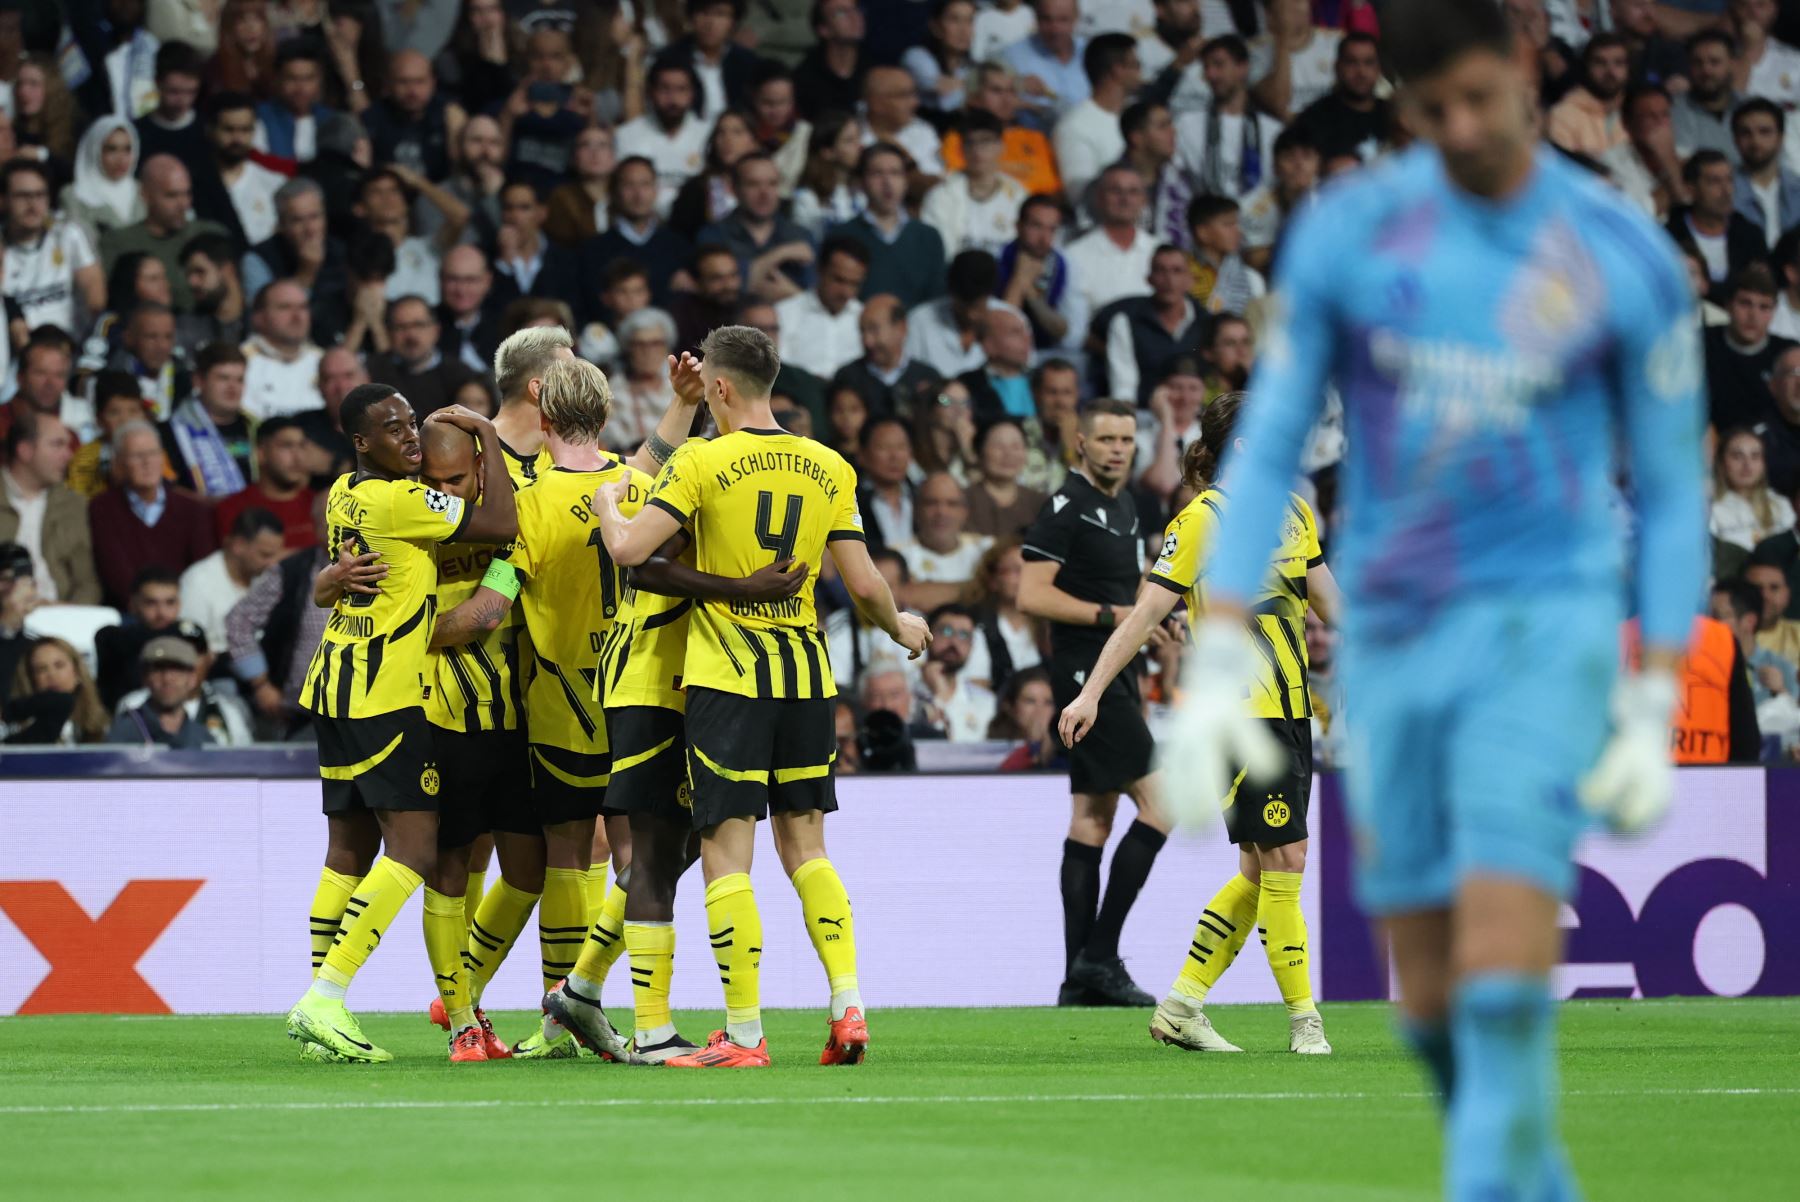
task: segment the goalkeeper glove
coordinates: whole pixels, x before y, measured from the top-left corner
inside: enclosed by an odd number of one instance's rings
[[[1241,623],[1223,618],[1207,618],[1198,628],[1185,665],[1184,692],[1158,753],[1162,798],[1170,816],[1178,825],[1204,827],[1215,821],[1240,766],[1252,781],[1265,782],[1279,777],[1288,760],[1261,720],[1249,714],[1245,698],[1257,668],[1257,656]]]
[[[1671,721],[1677,705],[1677,683],[1669,672],[1648,670],[1622,678],[1614,688],[1612,702],[1613,732],[1594,769],[1581,782],[1578,794],[1583,805],[1617,833],[1632,833],[1643,830],[1661,817],[1673,799],[1674,775],[1669,743]]]

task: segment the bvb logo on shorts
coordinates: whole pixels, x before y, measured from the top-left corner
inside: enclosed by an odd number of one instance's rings
[[[691,811],[693,805],[691,788],[688,782],[684,781],[678,786],[676,798],[678,804],[683,808]]]
[[[1286,825],[1290,816],[1290,811],[1286,801],[1271,795],[1270,799],[1264,808],[1263,817],[1266,825],[1271,828],[1278,828]]]
[[[440,787],[440,776],[435,764],[427,764],[421,773],[420,786],[424,794],[429,797],[437,797]]]

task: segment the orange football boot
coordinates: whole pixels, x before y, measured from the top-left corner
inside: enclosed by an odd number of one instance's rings
[[[451,1040],[449,1059],[451,1063],[486,1062],[489,1058],[485,1050],[482,1030],[478,1025],[462,1028]]]
[[[688,1068],[748,1068],[767,1067],[771,1065],[766,1038],[753,1048],[747,1048],[730,1041],[724,1030],[711,1032],[707,1047],[666,1061],[665,1067]]]
[[[829,1026],[828,1040],[820,1056],[820,1065],[859,1064],[865,1055],[869,1041],[869,1033],[861,1010],[857,1007],[848,1007],[842,1019],[832,1020]]]

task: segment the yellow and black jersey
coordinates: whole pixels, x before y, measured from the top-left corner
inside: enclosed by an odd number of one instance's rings
[[[1291,493],[1266,583],[1253,599],[1248,627],[1261,664],[1248,698],[1252,715],[1267,718],[1307,718],[1311,716],[1305,631],[1308,569],[1323,562],[1314,515],[1304,499]],[[1204,564],[1215,541],[1226,497],[1216,488],[1201,494],[1187,505],[1167,527],[1163,547],[1147,579],[1187,596],[1190,624],[1198,623],[1205,610]]]
[[[864,539],[862,520],[855,504],[856,473],[840,455],[820,443],[779,430],[742,429],[702,443],[684,443],[659,474],[648,502],[669,512],[691,530],[698,569],[718,576],[741,578],[789,555],[809,565],[809,577],[799,593],[786,600],[760,603],[709,601],[693,606],[685,664],[685,683],[758,698],[801,699],[835,696],[836,688],[823,637],[817,629],[814,588],[828,541],[843,538]]]
[[[508,560],[522,578],[520,602],[536,663],[525,695],[530,743],[591,754],[608,749],[598,681],[603,638],[617,619],[623,599],[624,573],[608,557],[591,502],[600,486],[622,477],[630,483],[620,509],[629,517],[642,507],[652,482],[648,475],[616,461],[597,471],[579,471],[554,466],[517,494],[519,535]]]
[[[520,637],[523,618],[516,606],[509,608],[498,627],[466,645],[442,648],[434,653],[433,683],[426,712],[433,727],[461,733],[518,729],[522,724],[522,679]],[[475,593],[493,560],[508,558],[512,547],[459,543],[441,545],[437,550],[437,613],[446,614]]]
[[[339,719],[368,717],[424,705],[432,682],[429,644],[435,613],[438,544],[454,541],[467,523],[470,511],[462,500],[405,479],[388,480],[347,474],[333,483],[327,502],[328,546],[336,548],[351,540],[360,554],[374,553],[388,572],[376,594],[345,594],[334,607],[321,643],[313,657],[301,693],[302,706],[319,716]]]
[[[516,490],[527,486],[555,466],[548,445],[544,445],[533,455],[522,455],[500,439],[499,445],[503,453],[508,473]]]
[[[693,600],[647,592],[628,585],[623,590],[617,620],[603,638],[601,666],[604,681],[603,703],[606,708],[653,706],[680,711],[684,709],[684,667]],[[697,567],[691,543],[681,557],[683,562]]]

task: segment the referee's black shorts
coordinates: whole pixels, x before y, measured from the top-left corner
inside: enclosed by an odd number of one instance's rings
[[[834,772],[837,745],[834,720],[835,698],[785,699],[754,698],[691,685],[686,692],[686,723],[693,826],[703,831],[729,818],[744,817],[760,820],[772,813],[833,812],[837,809]]]
[[[683,711],[663,707],[640,705],[605,709],[605,717],[612,758],[612,774],[607,789],[607,802],[629,815],[641,814],[686,825],[691,821],[692,805],[686,762],[686,726]]]
[[[441,778],[431,727],[422,705],[357,719],[314,716],[323,793],[323,811],[326,815],[353,813],[365,810],[438,810]]]
[[[1313,769],[1311,719],[1263,718],[1288,760],[1286,772],[1272,784],[1264,786],[1250,783],[1240,769],[1226,801],[1225,818],[1229,842],[1270,847],[1292,844],[1308,838],[1308,818]]]
[[[438,846],[444,849],[464,847],[489,830],[540,833],[525,784],[529,772],[524,731],[515,729],[463,732],[433,728],[441,782]]]
[[[1071,793],[1114,796],[1153,771],[1154,743],[1144,716],[1134,663],[1119,674],[1102,693],[1093,729],[1074,747],[1064,747],[1069,762]],[[1093,656],[1053,656],[1049,664],[1057,713],[1077,698],[1098,653],[1097,648]],[[1051,736],[1062,746],[1056,722],[1051,722]]]

